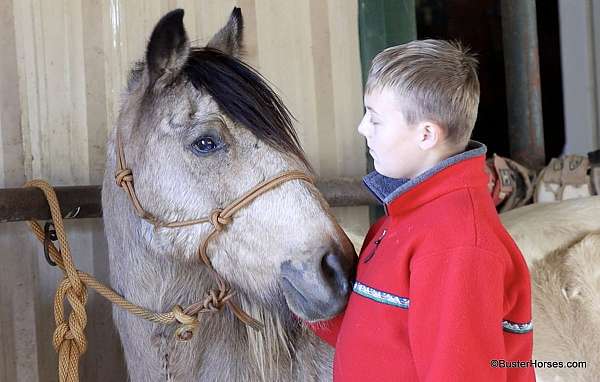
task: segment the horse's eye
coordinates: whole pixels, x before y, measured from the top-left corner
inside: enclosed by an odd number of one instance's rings
[[[219,145],[212,137],[204,136],[197,139],[192,145],[192,149],[196,152],[202,154],[206,154],[216,150],[221,147]]]

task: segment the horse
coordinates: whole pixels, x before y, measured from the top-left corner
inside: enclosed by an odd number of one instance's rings
[[[115,125],[108,139],[106,169],[101,192],[112,288],[133,303],[155,312],[167,312],[175,305],[184,307],[206,299],[206,292],[213,286],[216,273],[232,292],[211,305],[215,313],[201,313],[191,337],[179,342],[176,326],[152,323],[114,307],[113,319],[121,340],[131,381],[282,381],[319,381],[332,379],[332,349],[313,334],[305,324],[333,318],[344,308],[349,294],[357,257],[351,242],[336,221],[326,201],[311,182],[297,178],[281,183],[255,198],[230,217],[220,215],[221,209],[259,184],[286,171],[302,172],[312,179],[314,173],[299,144],[290,112],[260,74],[241,61],[243,46],[243,17],[235,7],[228,21],[204,47],[191,47],[183,23],[184,10],[169,11],[155,26],[146,48],[145,57],[131,69]],[[115,184],[115,174],[123,171],[121,158],[131,172],[117,176],[117,181],[135,184],[136,202]],[[264,325],[259,331],[241,321],[239,310]],[[211,219],[191,224],[168,225],[163,222],[183,222],[210,215]],[[206,262],[199,260],[199,253],[206,255]]]
[[[532,288],[532,318],[534,329],[533,359],[542,362],[560,362],[567,366],[567,362],[578,361],[587,362],[585,367],[564,367],[551,366],[535,368],[538,381],[567,381],[580,382],[597,380],[600,373],[600,366],[596,363],[600,356],[600,253],[600,195],[551,203],[538,203],[522,207],[500,214],[501,220],[521,250],[530,269]]]

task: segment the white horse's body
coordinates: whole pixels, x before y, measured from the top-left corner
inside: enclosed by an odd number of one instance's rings
[[[534,359],[540,361],[587,361],[586,368],[555,368],[543,367],[535,370],[539,382],[560,381],[578,382],[600,380],[600,274],[600,196],[570,200],[557,203],[535,204],[510,211],[501,215],[502,221],[517,243],[529,265],[532,281],[534,336]]]

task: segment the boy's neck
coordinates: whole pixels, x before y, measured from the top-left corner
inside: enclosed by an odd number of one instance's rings
[[[435,150],[431,150],[428,155],[424,158],[423,166],[414,173],[411,179],[421,174],[435,166],[442,161],[450,157],[459,154],[465,150],[455,147],[445,147]]]

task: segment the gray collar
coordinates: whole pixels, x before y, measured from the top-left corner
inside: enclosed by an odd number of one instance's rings
[[[440,171],[452,165],[470,158],[481,155],[486,153],[487,147],[482,143],[474,140],[470,140],[465,151],[445,159],[416,177],[412,179],[406,178],[393,178],[387,177],[374,171],[363,177],[363,182],[366,186],[384,206],[389,204],[400,195],[434,175]]]

